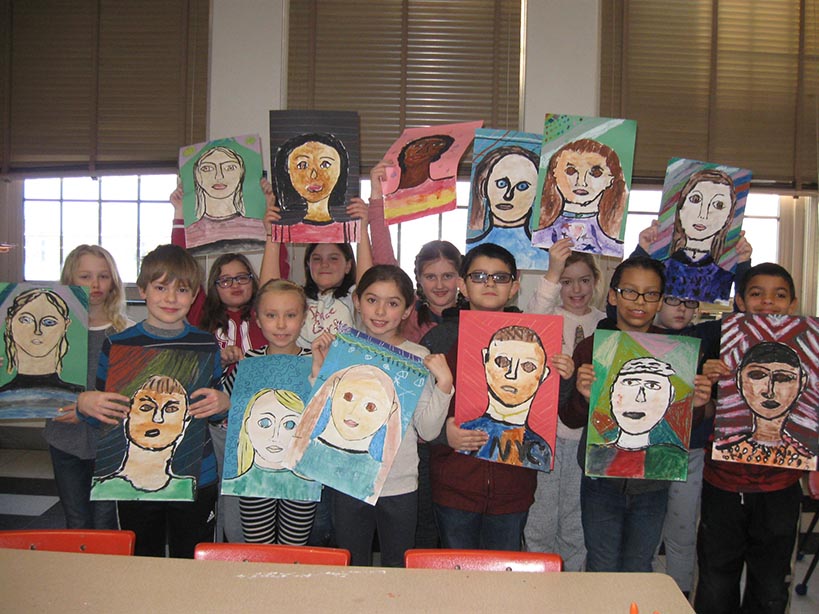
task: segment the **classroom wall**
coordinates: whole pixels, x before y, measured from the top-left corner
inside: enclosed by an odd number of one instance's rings
[[[212,0],[211,59],[209,104],[209,138],[256,132],[267,135],[268,110],[284,108],[286,100],[287,24],[288,0]],[[544,113],[551,112],[590,115],[597,114],[599,89],[599,0],[525,0],[526,45],[523,114],[523,130],[542,133]],[[524,306],[534,289],[539,274],[526,273],[518,305]],[[582,39],[577,36],[578,29],[588,35]],[[294,274],[298,274],[302,267],[294,266]],[[265,150],[266,165],[269,156]]]

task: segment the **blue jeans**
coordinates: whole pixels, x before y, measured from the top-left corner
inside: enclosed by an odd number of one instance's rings
[[[474,549],[520,551],[523,531],[527,519],[528,512],[493,515],[476,512],[468,512],[434,503],[435,518],[438,524],[442,547],[453,549]]]
[[[67,529],[119,529],[118,523],[116,503],[112,501],[89,501],[95,459],[83,459],[49,445],[54,474],[61,505],[64,513]]]
[[[667,506],[667,489],[637,494],[625,494],[624,489],[625,481],[621,479],[591,478],[583,476],[581,483],[581,497],[582,519],[587,554],[586,571],[617,572],[651,572],[653,555],[660,540]]]

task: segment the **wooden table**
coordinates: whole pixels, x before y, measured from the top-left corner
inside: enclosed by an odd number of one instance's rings
[[[629,614],[631,602],[637,602],[640,614],[689,614],[693,611],[671,578],[663,574],[545,573],[479,572],[239,563],[11,550],[0,549],[0,610],[7,612],[140,612],[260,612],[312,612],[332,614],[339,612],[489,612],[493,614],[535,612]]]

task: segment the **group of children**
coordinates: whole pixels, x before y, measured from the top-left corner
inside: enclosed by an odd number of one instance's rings
[[[113,503],[88,501],[98,424],[118,424],[126,415],[128,398],[104,390],[111,344],[215,351],[221,355],[210,386],[191,392],[190,416],[211,422],[195,502],[118,502],[119,525],[137,532],[137,554],[164,555],[166,533],[171,556],[191,556],[196,542],[213,539],[218,485],[217,467],[225,453],[225,426],[236,362],[267,354],[311,355],[316,376],[339,324],[343,323],[421,357],[433,376],[400,447],[377,504],[373,506],[325,487],[320,503],[224,496],[219,501],[220,531],[227,539],[301,544],[331,542],[352,552],[352,564],[370,565],[373,535],[377,531],[383,565],[402,566],[404,551],[415,546],[517,550],[523,548],[560,553],[568,570],[649,571],[661,540],[665,541],[669,567],[684,592],[693,589],[694,543],[698,544],[700,578],[695,605],[700,612],[736,611],[739,607],[739,575],[747,564],[745,604],[759,604],[759,611],[777,611],[787,600],[787,579],[799,508],[799,471],[711,461],[707,439],[713,413],[712,384],[729,373],[718,359],[719,323],[691,327],[697,302],[664,296],[664,265],[639,254],[620,263],[613,275],[606,296],[610,317],[592,305],[601,276],[593,257],[572,250],[570,238],[557,241],[550,251],[550,264],[526,310],[564,316],[563,353],[549,358],[562,377],[553,472],[549,473],[487,461],[457,451],[476,451],[488,438],[484,431],[463,429],[455,422],[453,397],[457,364],[458,313],[462,310],[507,311],[520,286],[514,254],[493,243],[477,245],[464,257],[447,241],[434,241],[423,246],[414,263],[417,288],[396,263],[383,217],[381,186],[388,165],[382,163],[373,168],[370,204],[354,198],[347,211],[362,224],[357,260],[348,244],[310,244],[304,257],[305,287],[286,281],[280,244],[267,241],[259,279],[242,254],[225,254],[215,261],[203,292],[199,292],[201,273],[196,261],[179,245],[160,246],[144,258],[137,283],[149,314],[136,326],[125,317],[122,287],[113,259],[100,247],[80,246],[67,258],[62,282],[90,286],[89,372],[97,375],[78,399],[77,414],[68,411],[49,423],[46,430],[68,526],[110,528],[118,521]],[[590,357],[596,328],[699,336],[703,339],[702,368],[695,381],[695,426],[691,444],[689,482],[669,488],[669,482],[587,477],[583,473],[588,403],[594,375]],[[751,314],[795,313],[797,296],[789,273],[770,262],[748,270],[749,262],[741,268],[735,306]],[[262,181],[268,199],[267,228],[280,217],[270,185]],[[700,479],[704,479],[698,541],[694,537],[699,509]],[[653,237],[651,228],[640,236],[643,252]],[[739,251],[748,262],[751,249],[744,240]]]

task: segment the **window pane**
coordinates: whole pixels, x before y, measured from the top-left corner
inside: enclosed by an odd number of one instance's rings
[[[99,244],[99,201],[63,201],[62,216],[63,258],[79,244]]]
[[[63,193],[62,198],[65,200],[99,200],[99,182],[93,178],[87,177],[81,177],[79,178],[67,178],[63,179]]]
[[[121,277],[125,283],[132,283],[136,281],[138,264],[137,253],[138,206],[136,202],[103,202],[101,214],[101,245],[111,253],[116,263]]]
[[[37,199],[50,199],[59,200],[61,196],[60,193],[60,178],[49,178],[47,179],[32,179],[24,181],[24,198],[28,200]]]
[[[105,200],[134,201],[138,199],[138,176],[107,176],[101,178],[101,184],[100,199]]]
[[[140,226],[139,259],[159,245],[170,243],[173,218],[173,208],[170,202],[148,203],[143,202],[140,208]]]
[[[778,262],[778,251],[779,219],[754,218],[745,216],[742,227],[746,234],[746,238],[750,243],[753,248],[752,259],[752,264],[756,264],[764,262]]]
[[[779,217],[779,196],[772,194],[749,194],[746,201],[745,216],[774,217]]]
[[[629,193],[628,212],[641,212],[658,213],[661,205],[662,193],[660,190],[650,190],[634,189]]]
[[[24,202],[24,279],[29,280],[55,280],[59,278],[61,262],[60,253],[60,202],[29,201]]]
[[[144,201],[148,200],[164,202],[169,202],[169,195],[177,188],[177,176],[173,174],[162,175],[140,176],[140,191],[139,198]]]

